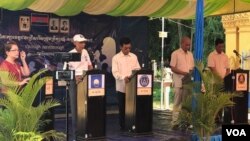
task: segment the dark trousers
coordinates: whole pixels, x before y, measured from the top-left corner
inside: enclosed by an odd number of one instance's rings
[[[125,128],[125,93],[119,92],[117,92],[118,103],[119,109],[119,122],[121,130],[124,130]]]
[[[72,80],[71,82],[70,80],[69,87],[69,95],[71,112],[72,120],[72,138],[75,139],[76,139],[77,129],[77,87],[76,82]]]

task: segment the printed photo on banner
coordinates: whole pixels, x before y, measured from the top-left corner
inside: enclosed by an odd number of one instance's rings
[[[69,19],[62,19],[64,18],[60,19],[60,32],[63,33],[69,33],[69,28],[70,26]]]
[[[30,17],[28,16],[20,16],[19,19],[19,31],[28,32],[30,31]]]
[[[236,91],[246,91],[248,86],[247,85],[247,73],[237,73],[236,76]]]
[[[49,25],[49,32],[54,33],[58,33],[59,31],[59,19],[57,18],[50,18]]]

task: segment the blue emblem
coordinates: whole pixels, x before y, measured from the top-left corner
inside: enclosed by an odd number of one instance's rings
[[[143,75],[140,79],[139,82],[142,87],[144,87],[148,86],[149,82],[149,77],[147,75]]]
[[[91,75],[91,88],[101,88],[102,86],[102,75],[98,74],[96,75]]]
[[[100,87],[99,84],[100,86],[100,81],[98,79],[94,79],[93,83],[94,87]]]

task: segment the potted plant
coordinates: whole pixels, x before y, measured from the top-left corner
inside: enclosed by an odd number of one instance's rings
[[[42,70],[37,73],[33,75],[27,85],[22,88],[16,85],[13,85],[12,80],[13,80],[11,76],[8,72],[4,71],[0,71],[1,82],[5,81],[0,85],[9,84],[4,86],[7,87],[6,93],[4,98],[0,98],[0,105],[5,108],[0,108],[0,140],[17,141],[35,141],[48,140],[51,138],[58,140],[65,140],[65,134],[52,130],[44,132],[39,131],[40,127],[45,125],[48,121],[41,118],[47,110],[54,107],[60,105],[59,102],[53,99],[41,103],[36,107],[32,106],[33,103],[39,91],[49,78],[50,77],[45,77],[40,78],[38,77],[47,70]]]
[[[231,99],[234,97],[239,96],[238,94],[229,92],[223,92],[223,81],[218,75],[214,73],[209,70],[204,71],[204,65],[200,62],[196,62],[196,67],[200,74],[205,89],[206,90],[202,92],[200,88],[201,84],[200,82],[194,83],[190,86],[186,86],[192,91],[190,95],[188,95],[184,103],[183,103],[181,111],[179,117],[178,122],[180,126],[184,126],[191,125],[195,134],[198,136],[200,141],[205,140],[210,141],[210,137],[215,131],[217,127],[216,124],[216,118],[218,114],[222,109],[226,107],[233,106],[234,102]]]

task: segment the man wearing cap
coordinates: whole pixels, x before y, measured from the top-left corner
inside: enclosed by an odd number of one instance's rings
[[[70,81],[70,85],[69,92],[71,108],[72,120],[72,124],[73,140],[77,138],[76,137],[77,131],[76,130],[78,125],[77,121],[77,113],[78,109],[77,107],[78,99],[80,100],[83,95],[83,71],[87,71],[88,70],[93,69],[91,61],[88,53],[85,47],[87,40],[82,34],[75,34],[73,38],[73,43],[75,46],[75,48],[68,52],[73,53],[81,53],[81,61],[74,61],[68,62],[68,69],[70,70],[74,70],[75,72],[75,81]],[[64,69],[66,69],[66,62],[64,65]]]
[[[81,79],[83,71],[86,71],[90,69],[93,69],[91,61],[88,53],[85,47],[87,40],[82,34],[76,34],[73,38],[73,43],[75,46],[75,48],[68,52],[73,53],[81,53],[81,61],[79,61],[69,62],[68,65],[70,70],[75,70],[76,80],[77,83],[81,81]]]

